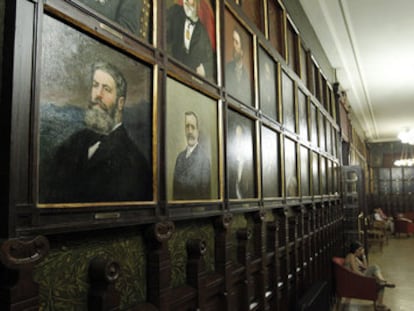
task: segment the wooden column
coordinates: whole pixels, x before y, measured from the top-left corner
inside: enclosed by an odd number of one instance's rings
[[[38,236],[30,240],[20,239],[10,239],[2,242],[0,250],[0,310],[15,311],[23,310],[32,311],[39,310],[39,286],[33,279],[33,271],[34,265],[38,263],[45,257],[49,250],[49,242],[44,236]]]

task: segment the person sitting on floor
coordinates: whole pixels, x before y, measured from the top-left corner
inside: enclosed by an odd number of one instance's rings
[[[378,294],[377,306],[377,310],[386,311],[390,309],[383,304],[384,287],[394,288],[395,284],[387,282],[384,278],[381,271],[380,267],[377,265],[368,265],[366,257],[364,248],[361,242],[356,241],[351,243],[349,252],[345,259],[345,267],[358,274],[363,276],[374,277],[381,288]]]

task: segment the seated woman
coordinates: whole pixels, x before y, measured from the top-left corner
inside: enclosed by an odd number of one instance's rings
[[[359,241],[351,242],[350,251],[347,255],[345,259],[345,267],[358,274],[370,277],[374,277],[377,281],[377,283],[382,287],[378,295],[377,306],[377,310],[391,310],[383,304],[384,287],[394,288],[396,284],[389,283],[385,280],[378,265],[372,265],[368,266],[363,245]]]

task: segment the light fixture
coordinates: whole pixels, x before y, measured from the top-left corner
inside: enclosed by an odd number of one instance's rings
[[[413,166],[414,164],[414,159],[413,154],[412,145],[414,145],[414,130],[412,129],[407,129],[399,133],[398,137],[401,141],[402,144],[401,155],[400,159],[395,160],[394,163],[395,166]]]

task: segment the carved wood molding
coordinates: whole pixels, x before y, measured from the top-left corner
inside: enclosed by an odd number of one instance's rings
[[[38,236],[30,240],[17,238],[15,239],[10,239],[5,241],[1,244],[0,251],[0,260],[3,265],[8,268],[13,269],[18,269],[24,266],[32,265],[36,264],[42,260],[48,252],[50,247],[49,242],[47,238],[43,236]]]

